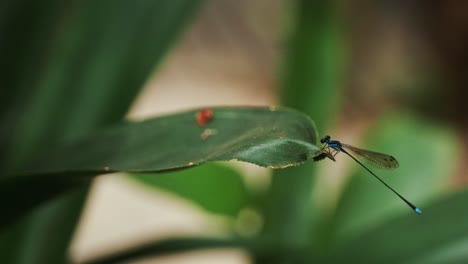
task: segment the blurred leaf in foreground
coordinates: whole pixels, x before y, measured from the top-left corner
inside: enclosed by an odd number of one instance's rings
[[[3,122],[0,126],[9,132],[0,135],[11,137],[1,143],[0,156],[5,159],[0,162],[11,171],[21,168],[35,157],[42,157],[57,139],[70,139],[89,133],[95,129],[119,122],[127,112],[129,107],[149,76],[191,17],[200,1],[185,0],[147,1],[104,0],[62,1],[6,0],[1,3],[0,36],[5,36],[0,45],[2,59],[0,68],[5,81],[6,98],[9,103],[1,106],[7,113],[0,113]],[[65,194],[32,212],[5,232],[0,233],[0,261],[4,263],[62,263],[66,261],[68,247],[87,195],[87,188],[85,184],[80,191]],[[6,193],[0,192],[5,204],[12,208],[24,201],[34,204],[34,194],[38,192],[48,193],[49,189],[39,180],[38,184],[26,187],[17,192],[10,190]],[[73,152],[69,157],[87,154]],[[13,217],[5,211],[2,218]],[[3,171],[3,176],[9,176]]]

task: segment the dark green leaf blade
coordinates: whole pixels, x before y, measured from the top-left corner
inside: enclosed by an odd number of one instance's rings
[[[8,133],[2,133],[2,164],[11,169],[22,168],[24,163],[48,149],[57,138],[72,138],[121,120],[141,88],[194,13],[201,1],[186,0],[136,1],[109,0],[99,1],[50,1],[12,0],[1,4],[5,9],[0,12],[9,16],[0,17],[0,34],[5,37],[1,45],[2,61],[2,76],[6,77],[4,89],[9,91],[3,99],[8,101],[7,115],[1,113],[2,121],[10,122],[0,124]],[[80,191],[66,194],[33,211],[28,217],[16,222],[11,231],[0,234],[0,258],[3,263],[64,263],[68,253],[67,249],[72,236],[87,194],[87,185]],[[2,189],[2,194],[9,206],[14,207],[12,197],[19,197],[18,192],[9,197]],[[29,187],[46,194],[50,186],[36,185]],[[25,189],[20,198],[35,200]],[[14,217],[5,211],[5,218]],[[3,34],[4,29],[13,34]]]
[[[143,121],[126,123],[91,135],[59,148],[50,155],[46,155],[39,161],[26,167],[22,173],[2,180],[0,184],[0,199],[1,207],[8,211],[7,217],[3,218],[1,223],[13,218],[26,209],[68,189],[86,183],[98,174],[120,171],[131,172],[161,172],[192,167],[210,161],[220,161],[239,160],[273,168],[281,168],[298,165],[318,154],[319,148],[315,145],[317,138],[314,124],[307,116],[295,111],[284,109],[256,108],[213,108],[213,120],[203,127],[198,126],[196,116],[199,110],[190,111]],[[217,132],[203,140],[201,135],[208,129]],[[25,195],[21,190],[27,187],[29,192]],[[9,203],[12,198],[17,201],[13,206]],[[30,188],[39,184],[39,188]]]
[[[198,126],[197,121],[197,114],[200,110],[189,111],[160,117],[140,122],[128,122],[93,134],[59,148],[33,164],[26,167],[22,174],[30,174],[106,173],[118,171],[135,172],[153,172],[173,170],[195,166],[210,161],[221,161],[238,160],[253,163],[264,167],[279,168],[297,165],[316,155],[319,149],[316,145],[316,132],[313,122],[306,116],[293,110],[256,107],[248,108],[223,107],[212,108],[214,119],[205,126]],[[202,134],[209,128],[211,135],[204,139]],[[85,153],[85,155],[73,155],[76,153]]]

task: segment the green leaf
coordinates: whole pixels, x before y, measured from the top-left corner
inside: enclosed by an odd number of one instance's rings
[[[351,239],[337,241],[336,247],[327,263],[444,263],[465,263],[468,259],[466,248],[468,236],[468,213],[466,213],[466,205],[468,201],[468,192],[465,191],[440,200],[425,207],[423,215],[419,216],[408,214],[398,218],[384,222],[377,227],[372,228]]]
[[[88,133],[97,127],[101,127],[120,121],[127,112],[130,104],[138,93],[158,62],[164,54],[181,27],[196,5],[196,1],[183,0],[162,2],[134,1],[87,1],[76,3],[65,24],[67,28],[57,33],[55,50],[48,59],[45,69],[41,70],[42,77],[37,84],[38,88],[33,95],[14,137],[10,153],[11,158],[9,162],[13,168],[43,153],[55,139],[69,139]]]
[[[425,205],[438,194],[449,184],[448,177],[453,174],[455,167],[457,145],[455,135],[450,131],[430,124],[413,117],[406,113],[397,113],[383,118],[381,122],[373,129],[365,148],[390,154],[397,158],[400,164],[399,168],[395,170],[382,170],[374,169],[374,172],[405,197],[421,209],[425,218]],[[337,237],[357,235],[371,227],[379,225],[389,218],[394,218],[405,213],[418,218],[407,205],[364,170],[356,163],[352,178],[339,202],[335,217],[337,224]],[[339,154],[336,162],[349,157]],[[404,239],[412,234],[407,234],[400,239]]]
[[[11,171],[22,167],[33,158],[42,156],[55,140],[74,138],[121,120],[144,83],[201,1],[184,0],[152,1],[139,0],[135,1],[114,0],[94,1],[62,1],[50,0],[37,2],[32,0],[2,1],[2,15],[0,25],[1,36],[6,36],[0,46],[2,54],[7,54],[1,62],[2,76],[5,76],[8,107],[2,117],[2,128],[6,127],[9,131],[1,135],[7,137],[7,144],[1,143],[3,164]],[[64,263],[68,246],[88,191],[85,184],[81,190],[60,197],[33,211],[28,217],[16,222],[13,227],[0,235],[0,260],[5,263]],[[29,197],[41,192],[49,196],[50,186],[44,186],[40,180],[38,184],[24,187],[21,191],[22,195],[18,197],[16,193],[1,192],[2,198],[10,208],[32,201]]]
[[[0,5],[0,45],[0,78],[2,82],[2,95],[0,99],[0,169],[8,165],[7,160],[12,136],[16,134],[11,124],[16,124],[21,116],[21,112],[26,108],[29,99],[37,88],[35,84],[40,76],[40,72],[48,56],[47,48],[56,33],[56,25],[60,23],[69,5],[69,1],[51,0],[38,1],[30,0],[3,0]]]
[[[294,4],[294,27],[288,40],[289,48],[283,67],[284,69],[281,94],[281,103],[286,106],[294,108],[311,115],[319,128],[324,129],[332,124],[339,111],[341,99],[340,92],[342,88],[343,78],[346,67],[346,53],[344,36],[342,30],[338,2],[321,0],[317,1],[297,0]]]
[[[318,155],[319,149],[316,145],[316,131],[313,123],[307,116],[295,111],[284,109],[256,108],[213,108],[213,120],[201,128],[197,123],[197,110],[170,115],[139,122],[129,122],[90,135],[61,147],[34,163],[25,167],[25,171],[12,177],[8,177],[0,181],[0,204],[6,211],[0,223],[10,220],[26,209],[70,188],[84,184],[99,174],[121,171],[130,172],[162,172],[192,167],[210,161],[221,161],[238,160],[272,168],[282,168],[301,164],[309,158]],[[208,128],[213,134],[205,138],[201,138]],[[15,200],[14,207],[9,203],[11,199]]]
[[[343,43],[335,1],[316,1],[300,0],[294,1],[293,26],[288,41],[288,50],[283,69],[282,89],[280,93],[280,101],[282,105],[295,108],[312,116],[319,128],[324,129],[329,125],[334,118],[340,101],[338,94],[341,89],[341,77],[344,68]],[[270,189],[266,211],[265,228],[265,235],[273,238],[278,242],[289,248],[304,248],[311,238],[310,225],[312,217],[317,217],[311,197],[315,179],[314,167],[311,163],[307,165],[274,172]],[[271,257],[264,262],[269,263],[274,259],[276,262],[291,261],[290,255]]]
[[[317,140],[315,127],[311,119],[302,113],[290,109],[255,107],[221,107],[212,109],[213,119],[206,126],[197,125],[197,115],[202,109],[193,110],[155,118],[139,122],[127,122],[95,133],[60,147],[24,169],[22,173],[44,174],[59,179],[61,174],[75,173],[92,174],[120,171],[135,172],[145,172],[166,171],[195,166],[208,161],[227,161],[235,159],[256,164],[264,167],[279,168],[297,165],[316,155],[319,148],[315,145]],[[203,135],[208,130],[210,135],[203,139]],[[75,153],[86,153],[86,155],[71,155]]]
[[[131,179],[138,181],[147,187],[170,192],[179,196],[185,198],[211,212],[236,217],[241,209],[247,206],[248,202],[248,191],[240,173],[233,169],[221,164],[205,164],[205,165],[186,170],[168,173],[152,174],[130,174]]]

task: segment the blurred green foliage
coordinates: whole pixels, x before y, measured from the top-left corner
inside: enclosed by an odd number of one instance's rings
[[[240,211],[249,205],[249,191],[239,172],[222,164],[211,163],[191,169],[177,172],[154,174],[131,174],[131,178],[142,183],[148,187],[152,187],[167,191],[180,197],[185,198],[206,210],[213,213],[235,217],[237,217]]]
[[[293,20],[291,32],[288,32],[288,53],[284,59],[283,74],[280,90],[280,104],[299,109],[312,117],[320,130],[332,124],[334,115],[339,109],[339,94],[344,66],[344,53],[340,31],[340,22],[334,1],[304,1],[295,1]],[[274,172],[271,187],[267,197],[269,203],[266,209],[264,236],[287,249],[294,252],[307,247],[315,231],[310,222],[317,221],[318,215],[311,197],[315,178],[314,164],[309,163],[302,166]],[[265,259],[258,258],[256,262],[278,263],[294,261],[306,261],[301,257],[284,255],[282,251],[278,251],[277,255],[269,256]]]
[[[55,198],[33,210],[25,217],[0,231],[0,263],[65,263],[70,242],[87,195],[91,176],[107,172],[106,166],[115,171],[128,170],[161,171],[186,167],[197,156],[193,165],[207,161],[237,159],[265,166],[281,167],[290,163],[299,163],[316,154],[317,133],[309,119],[298,113],[282,110],[265,115],[251,110],[251,120],[231,109],[223,112],[232,122],[218,124],[223,133],[201,141],[199,137],[204,128],[185,126],[194,120],[195,111],[173,115],[177,122],[161,124],[148,122],[119,124],[155,66],[159,64],[201,2],[184,0],[150,1],[59,1],[5,0],[0,5],[0,41],[2,93],[0,100],[0,185],[2,210],[14,209],[4,219],[16,217],[15,212],[34,207],[43,199]],[[194,238],[150,242],[111,254],[94,263],[111,263],[127,261],[144,256],[173,253],[204,248],[234,247],[248,250],[256,263],[463,263],[467,261],[468,214],[465,209],[468,199],[467,192],[452,193],[449,189],[450,178],[457,166],[457,137],[451,128],[425,119],[411,111],[399,110],[377,118],[377,123],[366,132],[363,147],[393,154],[401,161],[399,170],[377,173],[423,210],[423,216],[415,215],[396,197],[356,164],[347,173],[352,175],[331,214],[322,214],[312,197],[316,172],[313,162],[274,172],[271,186],[262,196],[262,204],[254,199],[258,195],[247,188],[240,174],[220,164],[202,166],[187,170],[160,174],[130,175],[151,190],[163,190],[184,198],[208,211],[235,219],[243,208],[260,206],[259,211],[265,222],[263,230],[254,237],[243,238],[236,234],[224,239]],[[342,31],[343,16],[340,12],[341,1],[313,1],[299,0],[294,3],[293,26],[288,37],[288,51],[281,66],[280,103],[300,110],[313,118],[321,131],[333,127],[341,112],[343,74],[349,66],[347,44]],[[163,144],[150,144],[157,135],[161,139],[181,140],[177,149]],[[65,144],[65,151],[46,162],[46,153]],[[136,155],[119,157],[117,140]],[[145,128],[136,132],[129,129],[140,125]],[[174,131],[178,133],[162,133],[162,128]],[[22,183],[13,188],[9,183]],[[196,144],[202,141],[207,149]],[[78,185],[83,187],[64,192]],[[346,157],[339,154],[337,162]]]
[[[14,171],[22,167],[32,159],[43,154],[55,141],[72,139],[101,127],[115,123],[121,120],[151,72],[163,56],[197,5],[199,1],[113,1],[57,1],[7,0],[2,2],[0,28],[2,59],[1,63],[2,97],[2,134],[1,163],[3,172]],[[35,210],[28,216],[0,234],[0,259],[2,263],[63,263],[67,258],[67,251],[87,193],[87,187],[69,193]]]
[[[308,117],[298,112],[286,109],[277,109],[273,111],[268,108],[260,107],[226,108],[218,107],[211,109],[215,117],[204,127],[198,126],[196,117],[200,110],[188,111],[138,122],[128,122],[95,132],[88,136],[77,139],[72,143],[60,145],[52,149],[42,157],[18,170],[17,174],[2,180],[0,187],[0,206],[6,209],[6,216],[0,220],[0,227],[8,223],[29,209],[71,189],[85,185],[94,177],[101,174],[123,171],[128,172],[163,172],[193,167],[211,161],[224,161],[235,160],[244,161],[267,167],[278,168],[297,165],[316,155],[319,148],[314,144],[317,140],[315,126]],[[208,128],[216,133],[206,138],[202,137]],[[9,202],[8,198],[12,198],[17,202],[12,207]],[[76,153],[88,153],[77,157]]]
[[[445,180],[448,175],[452,175],[457,161],[452,159],[451,153],[455,152],[457,148],[455,134],[449,130],[438,127],[403,112],[397,112],[382,117],[380,122],[370,129],[370,134],[366,136],[368,149],[384,149],[400,160],[400,167],[396,170],[378,170],[378,174],[385,178],[386,182],[393,186],[408,199],[422,208],[441,193],[449,186]],[[337,226],[338,237],[355,235],[374,225],[378,225],[388,219],[408,214],[409,210],[390,192],[373,179],[362,168],[355,166],[352,177],[340,199],[335,215]],[[359,214],[359,218],[352,217]]]

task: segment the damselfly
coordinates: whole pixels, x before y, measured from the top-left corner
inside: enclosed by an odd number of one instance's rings
[[[370,173],[383,184],[394,193],[401,199],[418,214],[422,214],[422,211],[406,199],[391,187],[362,163],[355,157],[348,152],[354,153],[357,157],[381,168],[389,169],[393,169],[399,167],[398,161],[392,156],[385,154],[366,150],[354,147],[340,142],[336,140],[331,140],[330,136],[327,135],[321,139],[321,143],[324,144],[322,151],[318,160],[328,157],[333,160],[336,155],[340,152],[345,153]]]

